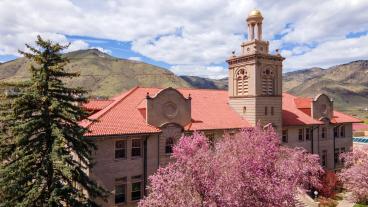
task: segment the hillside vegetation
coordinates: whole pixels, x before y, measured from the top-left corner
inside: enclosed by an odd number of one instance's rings
[[[177,76],[169,70],[145,63],[137,61],[116,58],[101,52],[96,49],[89,49],[72,52],[65,55],[71,60],[65,68],[69,71],[78,72],[82,75],[77,79],[65,81],[74,86],[81,86],[89,90],[91,96],[96,96],[111,97],[138,85],[145,87],[159,87],[163,88],[171,86],[177,88],[205,88],[226,90],[228,86],[227,78],[216,80],[207,78],[192,76]],[[368,116],[362,109],[368,108],[368,60],[360,60],[349,63],[335,66],[327,69],[317,68],[312,68],[293,72],[285,73],[283,77],[283,91],[299,96],[312,97],[320,93],[325,93],[334,99],[335,106],[340,110],[363,116]],[[28,69],[31,63],[24,58],[19,58],[15,60],[0,64],[0,80],[17,80],[29,77]]]
[[[283,90],[296,95],[309,97],[313,97],[320,93],[324,93],[333,98],[336,107],[347,110],[351,110],[362,109],[368,107],[368,60],[358,60],[350,63],[334,66],[327,69],[315,68],[297,71],[284,74],[283,85]]]
[[[191,87],[191,85],[168,70],[152,65],[137,61],[121,59],[116,58],[101,52],[96,49],[92,49],[88,50],[84,50],[68,53],[65,55],[70,59],[70,63],[66,67],[66,71],[78,72],[80,73],[80,77],[70,80],[64,80],[73,86],[81,86],[90,91],[90,95],[95,96],[101,96],[108,97],[116,95],[138,85],[144,87]],[[0,80],[17,80],[29,77],[29,73],[28,69],[31,63],[24,58],[18,58],[16,60],[4,63],[0,65]]]

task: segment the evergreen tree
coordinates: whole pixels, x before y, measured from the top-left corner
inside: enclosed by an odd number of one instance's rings
[[[60,52],[68,46],[44,40],[38,35],[36,43],[37,47],[26,45],[30,52],[19,52],[32,61],[30,69],[32,79],[18,83],[2,83],[3,88],[7,88],[8,93],[2,93],[0,108],[0,186],[1,206],[99,206],[94,202],[95,198],[102,198],[106,197],[106,192],[87,176],[86,170],[91,167],[91,152],[95,149],[95,145],[82,135],[88,130],[80,126],[78,122],[89,115],[79,105],[85,101],[85,91],[79,88],[68,87],[64,84],[63,79],[78,77],[77,73],[66,72],[63,68],[69,62]],[[17,89],[17,92],[11,91],[9,87]]]

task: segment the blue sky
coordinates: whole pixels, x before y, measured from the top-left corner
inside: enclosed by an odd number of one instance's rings
[[[188,0],[179,1],[169,0],[67,0],[50,1],[45,0],[0,0],[0,62],[8,61],[18,57],[17,49],[23,50],[25,43],[32,43],[38,34],[46,38],[63,43],[72,42],[67,52],[80,49],[96,48],[113,56],[128,59],[132,59],[145,62],[166,68],[179,75],[195,75],[214,78],[221,78],[227,76],[227,66],[225,61],[234,49],[239,55],[240,45],[247,37],[245,20],[249,12],[255,8],[260,9],[264,17],[263,27],[264,33],[264,38],[270,42],[270,50],[281,49],[281,53],[286,59],[284,63],[284,72],[318,66],[326,68],[330,66],[360,59],[368,59],[368,2],[364,0],[303,0],[299,1],[289,0],[270,1],[266,0],[210,0],[206,1]]]

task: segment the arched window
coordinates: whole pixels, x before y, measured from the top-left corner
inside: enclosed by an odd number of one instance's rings
[[[272,69],[270,68],[268,68],[262,71],[262,94],[265,95],[274,95],[274,87],[275,83],[274,78],[274,73]]]
[[[165,153],[167,154],[171,154],[173,151],[174,139],[171,137],[170,137],[166,139],[165,149]]]
[[[236,74],[236,89],[237,95],[248,95],[248,78],[247,71],[243,69],[239,69]]]

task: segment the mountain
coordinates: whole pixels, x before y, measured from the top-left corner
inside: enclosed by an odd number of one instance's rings
[[[320,93],[325,93],[334,99],[334,103],[337,108],[348,110],[354,110],[368,107],[368,60],[358,60],[350,63],[334,66],[326,69],[318,68],[314,68],[286,73],[284,74],[283,83],[283,90],[295,95],[309,97],[313,97]]]
[[[81,86],[90,91],[89,95],[108,97],[116,95],[137,85],[145,87],[192,87],[191,85],[181,78],[166,69],[149,64],[133,60],[119,59],[103,53],[96,49],[90,49],[86,50],[81,50],[64,54],[69,58],[70,62],[65,68],[67,71],[78,72],[80,73],[80,77],[70,80],[64,80],[72,86]],[[0,80],[15,80],[24,79],[29,77],[28,69],[31,63],[26,58],[20,58],[0,65]]]
[[[217,80],[193,76],[177,76],[168,70],[149,64],[137,61],[115,58],[96,49],[89,49],[72,52],[65,54],[71,61],[66,67],[66,71],[79,72],[81,76],[72,80],[64,80],[69,84],[73,86],[81,86],[90,91],[90,95],[108,97],[116,95],[137,85],[148,87],[173,87],[180,88],[184,87],[195,88],[205,88],[226,90],[228,85],[227,78]],[[316,67],[308,69],[285,73],[283,77],[283,90],[290,93],[298,96],[313,97],[320,93],[325,93],[334,99],[336,107],[345,111],[356,111],[360,109],[368,107],[368,60],[360,60],[345,64],[339,65],[325,69]],[[18,59],[0,64],[0,80],[17,80],[29,77],[28,69],[31,63],[23,57]]]
[[[228,80],[227,78],[219,79],[212,79],[195,76],[179,76],[187,82],[192,86],[196,88],[213,89],[226,90],[228,86]]]

